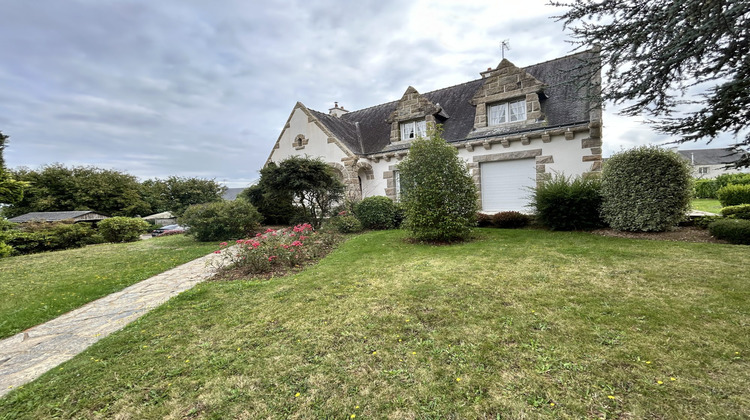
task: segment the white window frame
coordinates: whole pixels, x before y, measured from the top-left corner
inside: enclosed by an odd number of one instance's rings
[[[708,174],[710,168],[707,166],[702,166],[698,168],[698,173],[701,174]]]
[[[411,140],[415,139],[419,137],[426,138],[426,120],[414,120],[412,121],[404,122],[400,123],[401,136],[401,140]]]
[[[487,112],[488,118],[488,126],[494,126],[518,122],[522,122],[526,120],[526,102],[525,99],[522,100],[507,102],[490,105],[489,104]]]

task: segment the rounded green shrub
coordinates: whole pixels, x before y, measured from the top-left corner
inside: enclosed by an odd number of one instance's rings
[[[7,244],[3,242],[0,242],[0,258],[4,258],[9,256],[13,253],[14,249],[14,248]]]
[[[476,216],[476,222],[478,227],[491,227],[492,225],[492,219],[493,215],[484,213],[478,212]]]
[[[694,181],[694,192],[696,198],[707,199],[716,199],[716,194],[718,190],[719,186],[715,180],[711,179],[700,179]]]
[[[529,225],[532,219],[531,216],[515,211],[505,211],[494,214],[491,219],[493,226],[498,228],[509,229],[523,228]]]
[[[732,218],[750,220],[750,204],[740,204],[742,205],[730,206],[722,208],[720,212],[723,216]]]
[[[340,214],[342,215],[335,216],[329,219],[326,226],[326,230],[332,230],[341,233],[355,233],[363,231],[363,226],[361,222],[354,216],[350,214]]]
[[[602,201],[600,180],[595,177],[583,177],[571,178],[558,173],[552,178],[541,183],[533,189],[532,198],[532,205],[535,211],[537,221],[544,226],[553,230],[589,230],[598,228],[603,225],[600,215]]]
[[[724,174],[717,176],[714,180],[717,190],[728,185],[750,185],[750,173],[737,173],[733,174]]]
[[[725,219],[716,221],[709,225],[709,232],[715,237],[729,242],[735,244],[739,244],[750,245],[750,220],[734,219]]]
[[[385,229],[391,229],[395,227],[396,206],[391,199],[383,196],[368,197],[359,202],[354,205],[354,213],[364,228],[380,230]]]
[[[188,208],[178,222],[189,228],[187,233],[202,242],[211,241],[218,241],[243,238],[249,235],[259,228],[262,216],[251,203],[242,199],[193,205]]]
[[[141,235],[147,231],[149,223],[139,218],[119,217],[112,217],[98,222],[98,230],[107,242],[132,242],[138,240]]]
[[[467,238],[476,224],[477,200],[477,189],[469,173],[466,162],[458,156],[458,151],[441,137],[441,127],[435,129],[430,131],[429,138],[413,140],[408,156],[398,166],[400,174],[401,197],[405,212],[404,227],[410,231],[412,237],[419,240],[449,242]]]
[[[693,188],[692,184],[691,169],[688,162],[675,152],[654,147],[643,146],[615,154],[605,164],[602,175],[602,216],[605,222],[614,229],[625,231],[664,231],[684,220],[690,207]]]
[[[723,206],[733,206],[743,204],[750,204],[750,185],[743,185],[731,184],[720,188],[717,192],[717,198]]]

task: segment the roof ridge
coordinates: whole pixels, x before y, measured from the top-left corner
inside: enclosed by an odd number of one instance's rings
[[[582,55],[580,54],[595,52],[597,48],[591,48],[586,50],[569,54],[564,56],[555,58],[540,62],[521,67],[521,69],[526,69],[526,68],[540,65],[549,63],[560,60],[566,59],[572,57],[576,55]]]

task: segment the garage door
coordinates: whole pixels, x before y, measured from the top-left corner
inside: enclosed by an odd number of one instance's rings
[[[530,203],[531,187],[535,187],[536,168],[535,159],[522,159],[505,161],[480,163],[481,180],[482,210],[486,212],[517,211],[528,213],[530,209],[526,206]]]

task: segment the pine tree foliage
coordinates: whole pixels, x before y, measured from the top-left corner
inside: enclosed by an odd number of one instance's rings
[[[567,12],[558,17],[572,32],[575,39],[573,43],[581,47],[599,45],[602,65],[605,69],[606,82],[602,90],[603,99],[626,105],[621,114],[630,116],[647,115],[656,119],[657,131],[680,137],[679,142],[702,140],[709,142],[723,132],[744,138],[738,143],[750,146],[750,132],[746,129],[750,116],[750,0],[579,0],[572,2],[552,2],[556,6],[567,8]],[[737,166],[750,166],[750,156],[746,153]]]

